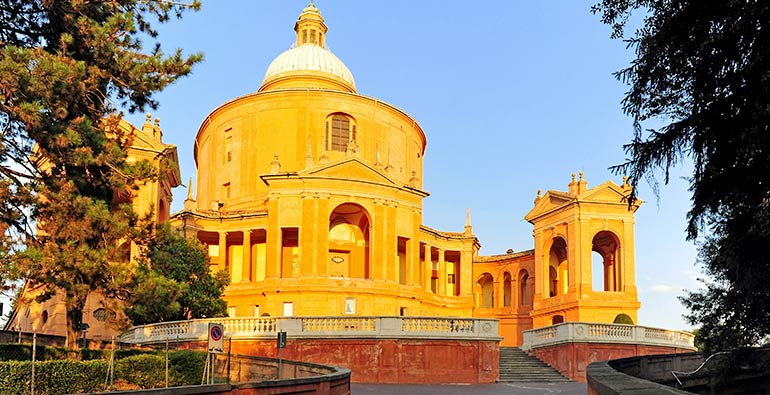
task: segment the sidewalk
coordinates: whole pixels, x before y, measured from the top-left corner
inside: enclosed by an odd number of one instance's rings
[[[507,383],[472,385],[424,385],[402,384],[362,384],[352,383],[351,388],[351,395],[453,395],[539,395],[543,394],[552,395],[587,395],[587,388],[585,383],[560,383],[556,384],[538,383]]]

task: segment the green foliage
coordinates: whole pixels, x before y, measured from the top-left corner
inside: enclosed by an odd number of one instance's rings
[[[634,325],[634,323],[630,316],[629,316],[625,314],[618,314],[615,318],[613,322],[613,323],[620,324]]]
[[[99,392],[103,390],[108,368],[109,351],[102,353],[105,358],[86,361],[58,360],[36,362],[36,394],[61,394]],[[144,389],[165,387],[165,353],[157,351],[120,350],[116,355],[114,379],[130,386],[136,386]],[[188,351],[170,351],[169,356],[169,386],[178,386],[199,384],[202,377],[206,354],[202,352]],[[30,394],[31,361],[0,361],[0,395]],[[54,349],[42,347],[40,349]]]
[[[692,203],[688,216],[688,238],[700,243],[699,260],[710,280],[704,281],[705,289],[689,293],[681,300],[690,311],[685,319],[701,327],[699,335],[707,353],[721,349],[755,345],[770,334],[770,292],[766,291],[770,278],[770,262],[765,254],[770,247],[770,142],[768,131],[770,123],[770,3],[762,0],[733,1],[701,0],[603,0],[591,9],[602,16],[602,21],[613,26],[613,37],[624,37],[626,25],[632,12],[643,12],[645,17],[627,40],[636,55],[630,66],[615,75],[631,87],[622,103],[624,111],[634,118],[635,131],[633,141],[625,146],[629,161],[613,169],[629,175],[634,187],[643,178],[649,180],[657,195],[656,173],[662,170],[664,182],[668,182],[670,169],[688,158],[693,162],[693,175],[689,178]],[[644,130],[642,123],[664,124],[661,128]]]
[[[195,238],[188,239],[166,224],[160,224],[147,246],[146,260],[140,264],[132,297],[126,308],[126,314],[135,325],[157,322],[209,317],[226,316],[227,304],[221,297],[229,281],[228,275],[224,272],[211,275],[207,254],[203,245]],[[161,299],[165,303],[157,303]]]
[[[83,362],[67,360],[49,361],[35,363],[35,393],[40,395],[55,394],[88,393],[102,391],[108,365],[105,361],[89,361]],[[23,362],[12,361],[0,363],[0,395],[26,395],[30,393],[31,362]]]
[[[180,350],[169,353],[169,362],[175,371],[173,385],[191,385],[200,384],[200,381],[203,376],[203,372],[207,355],[205,352],[185,350]]]
[[[165,386],[165,358],[158,355],[135,355],[116,361],[115,366],[115,377],[124,379],[129,383],[136,384],[142,389],[154,388],[158,387]]]
[[[159,170],[145,161],[126,162],[126,149],[132,139],[118,128],[120,108],[134,111],[158,107],[153,95],[192,71],[193,65],[202,59],[201,55],[183,56],[180,49],[167,56],[157,43],[151,51],[144,51],[140,37],[153,38],[158,35],[151,25],[164,22],[188,9],[199,9],[198,0],[188,4],[158,0],[84,1],[0,0],[0,159],[0,284],[8,280],[25,280],[42,290],[39,299],[43,300],[57,293],[64,298],[67,307],[68,337],[72,348],[76,337],[74,325],[90,292],[99,291],[109,300],[126,299],[134,268],[122,260],[118,242],[134,239],[143,227],[129,205],[114,207],[116,194],[129,197],[145,181],[156,177]]]

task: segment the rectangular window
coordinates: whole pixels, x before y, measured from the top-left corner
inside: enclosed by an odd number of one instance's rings
[[[303,38],[302,43],[308,43],[308,30],[303,30]]]
[[[288,317],[294,316],[293,315],[293,302],[284,302],[283,305],[283,316]]]
[[[351,315],[356,313],[356,299],[354,298],[346,298],[345,307],[345,314]]]
[[[408,260],[407,246],[409,239],[401,237],[397,237],[397,248],[399,275],[399,284],[406,285],[407,283],[407,258]]]
[[[232,128],[229,128],[225,130],[225,159],[226,163],[227,163],[231,162],[232,158]]]
[[[331,150],[345,152],[347,148],[350,137],[350,122],[348,118],[342,115],[335,115],[332,117],[331,134]]]
[[[231,190],[230,186],[231,186],[229,182],[224,184],[223,183],[224,193],[225,197],[229,199],[231,195]]]
[[[455,284],[455,274],[448,274],[447,277],[447,283],[450,284]]]
[[[284,228],[282,231],[282,238],[281,277],[288,278],[297,277],[299,274],[299,246],[298,242],[299,237],[298,228]]]
[[[232,317],[236,317],[236,307],[232,306],[228,307],[228,316],[232,318]]]
[[[253,316],[255,317],[259,317],[260,315],[260,306],[258,305],[254,305]]]

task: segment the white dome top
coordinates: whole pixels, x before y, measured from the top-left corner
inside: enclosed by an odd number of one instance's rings
[[[355,91],[355,83],[353,75],[344,63],[330,51],[318,45],[310,44],[304,44],[285,51],[273,60],[266,72],[262,84],[263,86],[267,83],[275,79],[287,76],[303,75],[303,72],[310,72],[307,74],[321,74],[327,77],[337,80],[345,85],[349,85],[352,91]]]

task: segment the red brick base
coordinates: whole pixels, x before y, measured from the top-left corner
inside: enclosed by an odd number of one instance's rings
[[[692,350],[672,347],[626,344],[617,343],[613,344],[601,343],[567,343],[552,346],[538,347],[529,353],[544,361],[571,379],[580,382],[586,382],[586,367],[592,362],[637,356],[661,354],[686,353],[692,352]]]
[[[284,359],[344,367],[352,371],[351,382],[364,383],[408,383],[441,384],[455,383],[474,384],[496,383],[499,373],[499,350],[497,341],[439,340],[382,339],[290,339],[283,351]],[[259,340],[237,340],[232,343],[232,354],[260,356],[278,358],[278,353],[275,341]],[[205,343],[187,344],[189,348],[204,349]]]

